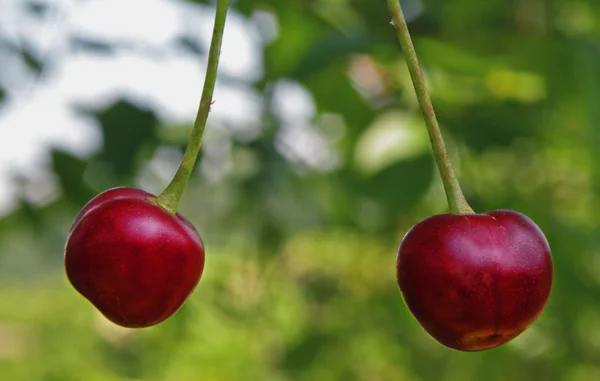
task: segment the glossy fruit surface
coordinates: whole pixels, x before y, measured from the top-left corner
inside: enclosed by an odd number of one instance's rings
[[[113,322],[124,327],[139,328],[154,325],[173,315],[185,302],[200,280],[204,266],[204,249],[202,241],[191,223],[179,214],[173,215],[153,202],[155,196],[137,188],[122,187],[110,189],[98,195],[84,206],[76,218],[67,241],[64,260],[67,277],[76,290],[86,298],[104,315]]]
[[[500,210],[481,214],[445,214],[432,216],[418,223],[403,238],[397,256],[397,280],[404,299],[410,311],[429,334],[445,346],[464,351],[478,351],[492,348],[505,343],[519,335],[535,321],[542,311],[549,297],[553,276],[553,267],[549,245],[544,235],[534,222],[524,215],[513,211]]]

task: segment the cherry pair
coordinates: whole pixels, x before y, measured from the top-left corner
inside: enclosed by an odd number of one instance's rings
[[[553,278],[553,268],[549,245],[542,232],[532,220],[520,213],[512,211],[498,211],[476,214],[466,202],[450,163],[400,5],[397,0],[387,0],[400,43],[407,56],[408,66],[431,140],[432,148],[445,189],[451,214],[436,215],[419,222],[403,237],[396,259],[397,281],[407,306],[425,330],[441,343],[452,348],[465,351],[485,350],[506,343],[528,328],[541,313],[549,297]],[[186,153],[173,180],[159,197],[139,189],[124,187],[110,189],[91,200],[79,213],[70,232],[65,251],[65,265],[68,278],[76,289],[113,322],[128,327],[147,327],[165,320],[178,310],[198,284],[204,268],[204,248],[198,233],[188,221],[176,212],[179,199],[185,188],[197,157],[212,98],[228,1],[218,0],[205,84],[198,114]]]
[[[397,258],[397,280],[408,306],[417,319],[431,335],[449,347],[465,350],[482,350],[504,343],[521,333],[538,317],[548,298],[552,281],[552,263],[548,244],[541,230],[527,216],[511,211],[497,211],[483,214],[448,214],[432,216],[420,222],[407,233],[401,244]],[[103,192],[86,204],[75,219],[65,250],[65,264],[67,275],[72,285],[110,320],[125,327],[147,327],[161,322],[176,312],[192,292],[201,278],[205,261],[203,244],[195,228],[178,213],[173,215],[157,204],[155,196],[138,188],[120,187]]]

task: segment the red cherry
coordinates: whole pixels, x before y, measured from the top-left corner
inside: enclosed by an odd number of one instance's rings
[[[67,277],[75,289],[86,298],[104,315],[113,322],[124,327],[137,328],[152,326],[172,316],[185,302],[200,280],[204,266],[204,248],[201,239],[191,223],[179,214],[173,215],[153,202],[156,196],[137,188],[119,187],[101,193],[85,205],[76,218],[67,241],[64,260]]]
[[[429,334],[443,345],[462,351],[479,351],[496,347],[513,339],[529,327],[540,315],[549,297],[553,276],[553,267],[549,245],[543,233],[533,221],[521,213],[501,210],[480,214],[445,214],[432,216],[418,223],[405,235],[399,248],[397,259],[397,280],[404,299],[410,311]]]

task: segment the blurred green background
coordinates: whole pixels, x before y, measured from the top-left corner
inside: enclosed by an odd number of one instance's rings
[[[409,227],[429,215],[446,212],[445,196],[430,151],[424,126],[384,0],[234,0],[227,27],[237,26],[241,34],[226,36],[225,46],[247,33],[255,37],[252,53],[259,64],[247,75],[230,75],[222,68],[218,82],[252,98],[249,108],[223,103],[225,92],[217,93],[198,167],[179,209],[197,227],[206,245],[207,263],[201,283],[185,307],[165,323],[144,330],[126,330],[110,324],[68,284],[63,269],[63,246],[74,215],[94,194],[116,185],[132,185],[160,193],[174,171],[191,128],[191,118],[178,122],[164,116],[157,105],[137,101],[124,91],[105,101],[71,107],[92,120],[98,146],[84,154],[57,144],[48,146],[38,170],[24,174],[16,166],[10,177],[12,204],[0,218],[0,381],[82,381],[387,380],[404,381],[537,380],[600,381],[600,3],[595,0],[410,0],[402,1],[452,159],[469,202],[476,211],[513,208],[531,217],[544,230],[553,250],[555,281],[549,304],[535,326],[507,345],[481,353],[463,353],[446,349],[427,336],[405,308],[395,281],[395,257],[398,244]],[[66,25],[60,9],[87,5],[95,1],[7,1],[0,10],[0,26],[10,25],[9,8],[21,15],[23,35],[0,27],[0,121],[37,85],[53,77],[59,64],[85,56],[90,62],[115,60],[126,49],[160,64],[171,53],[170,43],[203,66],[213,14],[211,2],[126,1],[138,8],[139,18],[127,19],[133,29],[145,14],[145,7],[155,3],[203,12],[202,38],[191,32],[165,42],[162,50],[114,38],[98,39],[65,27],[60,46],[41,53],[33,47],[45,24]],[[187,81],[186,101],[196,107],[202,83]],[[113,1],[113,13],[97,16],[108,34],[121,6]],[[2,141],[11,145],[10,132],[34,127],[3,124]],[[151,22],[162,23],[158,13]]]

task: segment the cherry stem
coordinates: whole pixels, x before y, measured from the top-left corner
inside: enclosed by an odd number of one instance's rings
[[[180,198],[185,190],[190,177],[194,169],[195,165],[200,149],[202,140],[211,106],[217,76],[219,60],[228,6],[228,0],[217,0],[216,11],[214,22],[214,27],[209,52],[205,80],[199,107],[189,142],[177,171],[172,180],[166,188],[156,199],[157,203],[172,214],[176,213]]]
[[[406,57],[407,64],[415,90],[427,127],[433,152],[445,190],[450,211],[456,214],[465,214],[474,213],[473,209],[468,204],[460,187],[458,180],[453,171],[443,139],[439,128],[434,109],[428,94],[425,82],[416,54],[408,28],[399,0],[387,0],[388,5],[393,17],[393,25],[397,31],[398,38]]]

